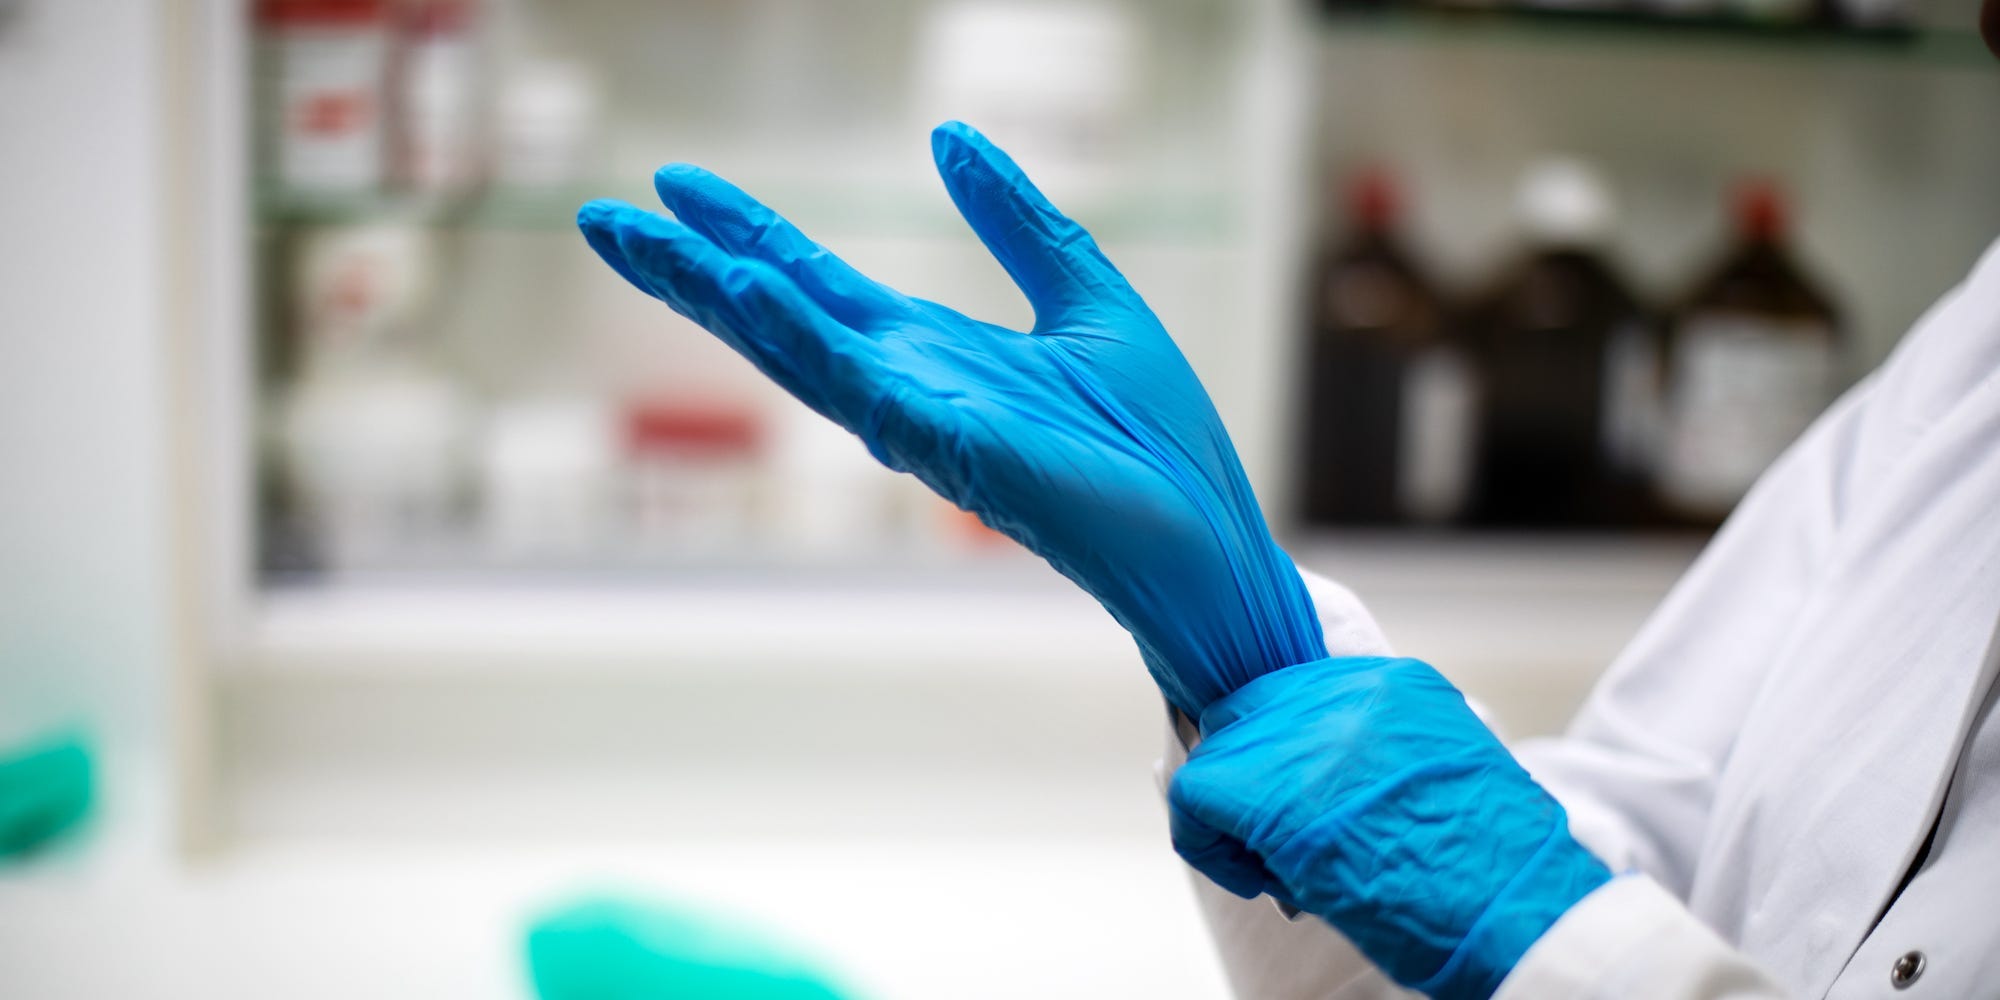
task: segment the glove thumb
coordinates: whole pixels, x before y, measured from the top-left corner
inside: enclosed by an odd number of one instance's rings
[[[943,182],[963,217],[1020,288],[1035,310],[1037,332],[1064,326],[1076,315],[1133,299],[1128,285],[1082,227],[1056,209],[1008,156],[977,131],[960,122],[946,122],[931,133],[934,159]]]

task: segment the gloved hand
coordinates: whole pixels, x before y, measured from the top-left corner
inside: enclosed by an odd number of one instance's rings
[[[1414,659],[1331,658],[1266,674],[1208,708],[1199,721],[1203,738],[1169,784],[1169,808],[1175,848],[1185,860],[1227,890],[1249,899],[1262,892],[1330,923],[1397,982],[1443,1000],[1489,997],[1527,950],[1563,913],[1612,876],[1606,867],[1570,836],[1564,809],[1526,773],[1437,671]]]
[[[1081,227],[1056,211],[1008,158],[968,126],[948,122],[931,136],[937,168],[963,216],[1035,308],[1035,329],[1025,333],[981,322],[934,302],[909,297],[864,277],[730,184],[691,165],[669,165],[656,174],[656,190],[678,222],[608,200],[584,205],[578,221],[591,246],[628,280],[710,330],[798,399],[860,437],[884,465],[914,474],[942,496],[1029,548],[1098,599],[1135,638],[1163,694],[1190,716],[1255,676],[1325,656],[1320,627],[1294,563],[1273,543],[1230,441],[1201,384],[1159,321]]]

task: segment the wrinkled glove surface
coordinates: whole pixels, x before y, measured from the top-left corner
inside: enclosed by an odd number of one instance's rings
[[[1030,300],[1037,318],[1031,332],[1003,328],[886,287],[860,274],[729,183],[692,165],[668,165],[656,174],[656,189],[675,220],[609,200],[584,205],[578,222],[591,246],[626,279],[712,332],[805,404],[859,436],[885,466],[914,474],[942,496],[1027,547],[1099,600],[1134,637],[1164,695],[1190,716],[1258,675],[1326,656],[1319,624],[1295,566],[1273,541],[1223,425],[1200,382],[1160,322],[1082,228],[1053,208],[1007,156],[968,126],[948,122],[931,136],[936,166],[961,214]]]
[[[1329,922],[1398,983],[1445,1000],[1489,997],[1529,947],[1567,910],[1611,877],[1607,868],[1570,836],[1564,809],[1524,771],[1451,684],[1426,664],[1408,658],[1331,658],[1267,674],[1209,707],[1199,720],[1203,737],[1169,785],[1170,816],[1177,853],[1216,883],[1245,899],[1264,893]]]

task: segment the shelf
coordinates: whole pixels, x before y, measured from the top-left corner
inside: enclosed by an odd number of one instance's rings
[[[832,671],[854,680],[934,677],[939,671],[1054,687],[1115,681],[1138,666],[1132,642],[1092,600],[1040,566],[1008,565],[842,580],[702,580],[498,587],[389,585],[268,589],[253,605],[237,661],[242,669],[297,675],[494,675],[775,677]],[[1539,732],[1559,723],[1569,707],[1532,704],[1538,689],[1580,689],[1615,656],[1698,552],[1699,539],[1662,537],[1446,536],[1419,538],[1338,535],[1304,539],[1292,549],[1300,564],[1342,581],[1358,593],[1401,652],[1431,660],[1451,677]]]
[[[1874,60],[1937,68],[1993,70],[1996,61],[1974,28],[1902,28],[1854,29],[1807,25],[1786,25],[1717,18],[1672,19],[1611,12],[1536,10],[1366,10],[1337,8],[1324,10],[1320,23],[1333,34],[1419,42],[1525,48],[1537,46],[1655,51],[1674,54],[1725,55],[1751,54],[1812,59]]]
[[[256,218],[265,225],[294,228],[392,223],[438,227],[574,233],[576,208],[595,197],[615,197],[647,208],[658,204],[653,193],[640,184],[602,181],[543,191],[487,191],[452,197],[401,194],[305,195],[265,189],[256,198]],[[773,184],[745,182],[744,186],[783,211],[808,231],[908,240],[961,240],[970,233],[943,191],[932,186],[916,190],[894,185]],[[1182,189],[1143,186],[1100,199],[1075,214],[1101,242],[1211,244],[1236,238],[1240,226],[1228,194],[1218,189]]]
[[[924,676],[942,669],[1064,676],[1083,663],[1121,666],[1137,657],[1129,637],[1090,599],[1046,570],[1038,574],[974,573],[958,586],[942,586],[928,575],[903,584],[812,581],[720,584],[714,581],[518,586],[401,586],[294,588],[265,592],[252,606],[238,661],[246,669],[331,674],[507,672],[611,675],[719,671],[733,677],[840,669],[854,676]]]

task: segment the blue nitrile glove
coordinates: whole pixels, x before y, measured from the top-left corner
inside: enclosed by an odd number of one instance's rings
[[[1199,720],[1203,737],[1170,783],[1169,802],[1175,848],[1187,862],[1226,889],[1247,899],[1263,893],[1327,921],[1399,983],[1444,1000],[1489,997],[1529,947],[1567,910],[1611,877],[1607,867],[1571,837],[1563,808],[1524,771],[1453,686],[1429,666],[1413,659],[1331,658],[1267,674],[1209,707]]]
[[[978,321],[939,304],[906,296],[861,275],[730,184],[693,166],[669,165],[656,174],[657,191],[678,222],[609,200],[584,205],[578,221],[592,247],[628,280],[714,333],[798,399],[857,435],[889,468],[913,473],[941,495],[1034,551],[1096,598],[1132,633],[1165,696],[1189,715],[1263,673],[1325,656],[1321,630],[1295,565],[1274,543],[1219,417],[1195,375],[1161,324],[1083,229],[1054,209],[1003,152],[967,126],[950,122],[934,131],[931,144],[944,184],[966,220],[1029,298],[1036,326],[1026,333]]]

